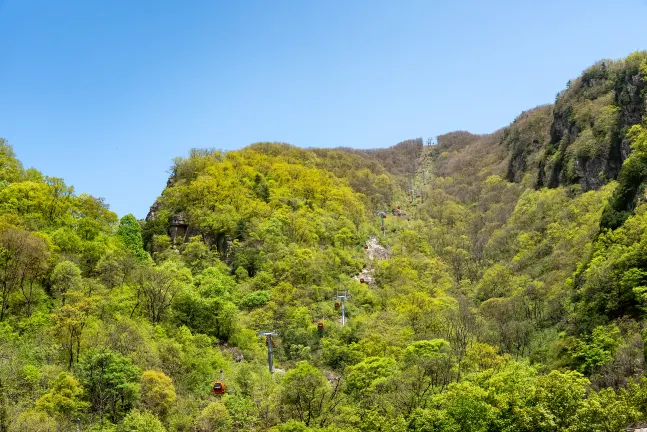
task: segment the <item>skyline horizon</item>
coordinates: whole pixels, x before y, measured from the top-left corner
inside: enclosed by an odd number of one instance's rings
[[[64,179],[76,189],[104,199],[119,216],[131,213],[141,219],[164,188],[173,159],[186,156],[191,148],[239,149],[258,142],[283,142],[303,148],[386,148],[408,139],[433,137],[460,130],[480,135],[492,133],[510,124],[523,111],[554,102],[557,93],[589,66],[603,59],[622,59],[634,51],[647,49],[647,34],[640,30],[647,17],[647,6],[643,0],[624,0],[622,9],[603,0],[562,2],[556,0],[527,4],[504,0],[483,3],[473,0],[445,3],[411,0],[396,4],[386,0],[314,3],[296,3],[286,0],[269,3],[253,0],[242,5],[203,0],[181,5],[170,0],[131,3],[126,0],[104,2],[0,0],[0,50],[3,54],[3,66],[0,70],[0,136],[7,139],[24,165]]]

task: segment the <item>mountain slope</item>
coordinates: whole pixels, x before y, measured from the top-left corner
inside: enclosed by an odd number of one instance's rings
[[[258,143],[237,151],[192,150],[187,158],[176,158],[169,181],[144,222],[127,215],[119,221],[102,200],[74,192],[63,180],[23,168],[4,139],[0,148],[0,431],[349,431],[620,431],[647,423],[644,326],[647,310],[647,204],[643,200],[647,169],[647,126],[643,122],[647,55],[639,52],[622,61],[597,63],[557,96],[556,103],[524,111],[508,126],[485,136],[461,131],[438,136],[437,145],[425,147],[419,138],[385,149],[302,149],[279,143]],[[270,347],[276,372],[270,375],[267,361]],[[212,382],[223,383],[224,393],[213,394]],[[345,327],[341,325],[340,293],[344,298]]]

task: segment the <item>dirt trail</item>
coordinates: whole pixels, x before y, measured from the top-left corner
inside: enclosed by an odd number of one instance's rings
[[[391,258],[391,252],[386,248],[379,244],[378,238],[373,236],[367,242],[368,248],[365,252],[368,259],[368,264],[354,279],[359,281],[362,277],[369,286],[375,283],[373,274],[374,270],[372,264],[374,260],[383,260]]]

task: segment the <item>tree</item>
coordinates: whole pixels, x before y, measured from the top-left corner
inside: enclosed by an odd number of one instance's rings
[[[20,414],[13,424],[12,431],[29,432],[56,432],[56,421],[44,412],[36,410],[29,410]]]
[[[569,371],[564,373],[553,371],[546,375],[538,378],[533,392],[529,399],[525,408],[519,412],[519,422],[524,431],[553,432],[568,430],[576,421],[578,411],[583,408],[585,402],[587,389],[590,381],[577,372]]]
[[[137,276],[137,281],[138,293],[143,297],[146,311],[150,320],[154,323],[159,323],[162,319],[178,294],[191,285],[192,281],[192,277],[190,271],[177,262],[170,261],[166,261],[159,265],[144,265],[139,268]]]
[[[122,217],[117,231],[117,235],[122,241],[128,251],[139,261],[144,261],[150,257],[144,249],[142,234],[142,229],[136,219],[131,213],[127,215]]]
[[[67,352],[68,364],[68,370],[71,370],[75,357],[78,363],[80,354],[82,334],[87,322],[89,315],[93,308],[92,298],[85,298],[77,302],[63,306],[55,313],[52,316],[55,325],[53,329],[63,344]]]
[[[139,388],[140,370],[132,364],[131,360],[124,357],[120,354],[108,349],[101,350],[91,349],[84,354],[79,365],[79,375],[88,397],[92,410],[98,413],[102,422],[104,413],[108,413],[113,422],[119,420],[133,405],[139,396]]]
[[[159,419],[153,414],[149,412],[141,412],[137,410],[133,410],[126,416],[118,427],[118,432],[166,432],[166,430]]]
[[[174,385],[170,377],[159,371],[148,370],[143,372],[141,380],[141,397],[140,402],[142,406],[159,417],[164,419],[176,400],[176,394]]]
[[[62,178],[52,177],[45,176],[45,183],[48,188],[48,198],[45,204],[46,206],[46,215],[47,219],[50,223],[54,223],[66,215],[72,206],[72,202],[74,193],[74,187],[65,184]]]
[[[450,353],[450,347],[448,342],[441,339],[432,339],[412,343],[404,351],[404,366],[401,373],[397,375],[393,381],[394,387],[398,389],[395,395],[403,409],[403,414],[409,414],[417,408],[425,408],[428,400],[432,395],[444,391],[451,381],[454,375],[452,371],[453,364]]]
[[[7,409],[8,402],[6,393],[4,385],[0,377],[0,432],[8,432],[9,423]]]
[[[23,174],[23,169],[22,165],[18,159],[16,159],[14,151],[12,147],[4,138],[0,138],[0,181],[13,182],[20,180]]]
[[[299,361],[295,367],[286,373],[281,388],[281,402],[285,405],[290,417],[301,421],[307,426],[316,421],[322,426],[326,423],[327,417],[336,405],[338,396],[337,387],[332,390],[326,379],[320,371],[306,361]]]
[[[84,390],[77,379],[72,375],[63,371],[58,376],[49,390],[35,402],[35,408],[46,412],[51,416],[63,418],[69,421],[74,421],[80,413],[88,407],[88,404],[82,400]]]
[[[48,245],[42,238],[27,231],[10,227],[3,229],[0,233],[0,293],[1,297],[0,322],[4,319],[8,304],[9,297],[15,290],[20,289],[28,302],[28,316],[31,312],[32,284],[36,278],[42,274],[45,268],[48,255]],[[24,290],[28,284],[28,295]]]
[[[231,430],[232,420],[228,411],[224,404],[221,402],[211,402],[201,411],[192,428],[192,432],[227,432]]]
[[[66,260],[57,264],[54,268],[50,277],[53,290],[61,296],[62,302],[65,305],[66,297],[66,293],[71,290],[78,290],[81,286],[82,283],[81,272],[77,265],[70,261]]]

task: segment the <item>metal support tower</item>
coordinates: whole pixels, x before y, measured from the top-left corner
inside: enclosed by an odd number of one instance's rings
[[[385,230],[385,225],[384,221],[386,217],[387,211],[385,210],[381,210],[383,211],[377,211],[376,213],[381,219],[381,230],[383,235],[385,235],[386,231]]]
[[[339,295],[339,294],[335,296],[335,299],[340,301],[341,302],[342,320],[342,326],[345,326],[346,319],[345,318],[345,301],[349,299],[351,297],[350,296],[347,292],[342,295]]]
[[[271,374],[274,372],[273,357],[273,337],[277,335],[277,331],[272,331],[270,332],[259,332],[258,336],[266,338],[268,350],[268,363],[269,371]]]

